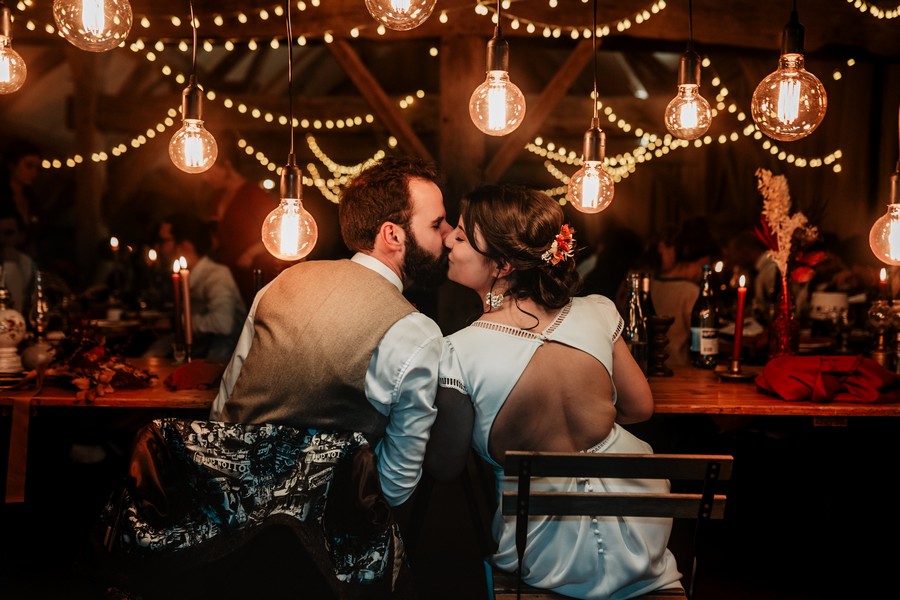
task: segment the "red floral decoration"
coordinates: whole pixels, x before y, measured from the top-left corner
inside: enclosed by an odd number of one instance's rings
[[[554,266],[566,259],[574,256],[575,246],[576,242],[573,236],[575,229],[567,224],[563,224],[560,229],[560,233],[556,236],[549,249],[543,253],[542,259]]]

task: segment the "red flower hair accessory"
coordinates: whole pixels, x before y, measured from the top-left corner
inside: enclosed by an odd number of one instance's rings
[[[561,226],[560,232],[555,238],[547,251],[542,254],[542,259],[546,262],[554,266],[568,258],[573,258],[576,240],[572,237],[575,231],[568,223]]]

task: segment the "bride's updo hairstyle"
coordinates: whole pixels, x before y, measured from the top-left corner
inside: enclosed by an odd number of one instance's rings
[[[580,290],[582,283],[572,256],[567,256],[554,264],[545,253],[557,251],[554,243],[564,223],[563,211],[557,202],[542,192],[511,184],[479,186],[460,201],[460,213],[468,236],[474,247],[476,242],[475,231],[482,235],[477,244],[487,246],[476,248],[480,253],[499,263],[507,262],[515,269],[509,279],[509,294],[514,298],[529,298],[549,308],[561,308]]]

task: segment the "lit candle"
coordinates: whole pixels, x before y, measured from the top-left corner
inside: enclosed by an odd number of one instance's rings
[[[739,279],[739,286],[737,290],[737,301],[735,321],[733,359],[735,361],[739,361],[744,317],[744,307],[747,290],[746,287],[746,278],[742,274]]]
[[[878,300],[890,301],[891,295],[889,292],[888,287],[887,270],[883,266],[880,270],[880,279]]]
[[[117,295],[120,290],[121,286],[121,277],[119,261],[119,254],[120,244],[118,238],[112,235],[109,242],[111,250],[113,254],[113,284],[114,288],[112,293]]]
[[[190,360],[190,350],[192,343],[192,329],[191,316],[190,293],[190,285],[189,281],[190,271],[188,268],[186,259],[183,256],[179,258],[180,270],[183,291],[182,296],[182,300],[184,315],[184,336],[188,360]]]
[[[180,263],[177,259],[173,262],[172,271],[174,313],[173,326],[175,337],[175,344],[183,344],[182,325],[182,309],[181,305],[182,287],[180,271],[181,268]]]

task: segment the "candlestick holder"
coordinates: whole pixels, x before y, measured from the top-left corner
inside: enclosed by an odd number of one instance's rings
[[[720,380],[728,382],[747,382],[755,379],[757,373],[744,372],[739,358],[736,359],[732,358],[729,365],[728,369],[723,371],[717,371],[716,373]]]
[[[869,356],[876,362],[883,367],[888,368],[890,361],[890,354],[886,346],[885,339],[886,331],[891,327],[891,323],[894,318],[896,313],[892,311],[890,306],[886,300],[879,299],[874,301],[868,311],[867,316],[868,323],[872,330],[876,333],[877,339],[875,348],[869,352]]]
[[[648,367],[647,372],[647,376],[654,376],[669,377],[673,375],[673,372],[665,363],[669,356],[667,349],[669,341],[667,334],[668,330],[674,322],[674,316],[666,315],[652,315],[647,318],[647,325],[649,337]]]

